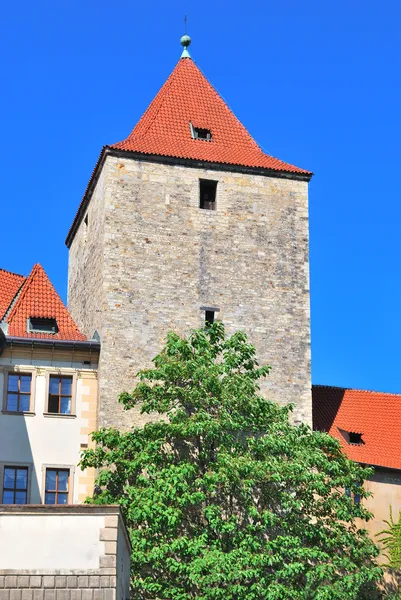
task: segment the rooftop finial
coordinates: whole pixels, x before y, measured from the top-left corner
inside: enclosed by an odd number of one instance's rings
[[[184,20],[185,30],[185,34],[181,37],[180,42],[184,49],[181,55],[181,58],[190,58],[190,55],[187,48],[188,48],[191,43],[191,39],[187,34],[187,16],[186,14]]]

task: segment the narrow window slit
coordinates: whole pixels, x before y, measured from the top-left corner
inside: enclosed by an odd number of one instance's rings
[[[200,179],[199,183],[200,187],[200,208],[206,210],[216,210],[216,201],[217,181],[208,180]]]

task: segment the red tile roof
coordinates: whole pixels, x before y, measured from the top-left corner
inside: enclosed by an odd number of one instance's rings
[[[13,273],[0,269],[0,321],[3,319],[5,314],[9,308],[18,291],[26,278],[24,276]]]
[[[60,340],[83,341],[87,339],[78,329],[67,309],[58,295],[41,265],[35,264],[28,278],[13,274],[8,274],[14,276],[13,282],[15,287],[19,281],[18,295],[15,302],[6,318],[9,336]],[[54,334],[27,332],[27,321],[30,317],[49,318],[57,319],[58,333]],[[11,295],[10,287],[2,287],[1,282],[7,280],[2,278],[3,271],[0,271],[0,306],[5,306]],[[5,314],[15,296],[14,292],[4,312]]]
[[[269,169],[276,171],[312,175],[309,171],[301,169],[264,153],[196,65],[190,58],[181,58],[173,71],[140,120],[126,140],[112,145],[111,148],[149,154],[242,166]],[[190,123],[195,127],[210,130],[212,135],[211,141],[192,139]]]
[[[401,469],[401,394],[396,394],[323,386],[312,386],[313,410],[313,423],[314,429],[325,431],[340,441],[344,451],[348,457],[356,462],[396,469]],[[349,444],[340,431],[347,432],[360,433],[364,443],[360,445]]]
[[[129,136],[123,141],[103,147],[65,241],[66,245],[70,247],[77,228],[84,215],[92,191],[106,155],[111,150],[115,150],[180,159],[194,160],[235,166],[303,176],[309,180],[313,173],[297,167],[264,153],[218,93],[208,81],[191,58],[181,58],[171,74]],[[190,124],[197,128],[211,130],[212,137],[210,141],[192,138]]]

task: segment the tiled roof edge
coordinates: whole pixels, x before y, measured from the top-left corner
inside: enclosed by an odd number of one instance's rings
[[[312,388],[316,388],[335,389],[340,390],[357,392],[362,393],[387,395],[398,396],[401,398],[401,393],[393,392],[389,392],[377,390],[370,390],[339,386],[326,385],[322,384],[312,384]]]

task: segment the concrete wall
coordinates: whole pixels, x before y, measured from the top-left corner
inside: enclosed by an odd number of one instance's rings
[[[117,402],[118,393],[134,388],[136,371],[151,365],[151,360],[160,350],[169,329],[184,334],[205,324],[201,305],[221,308],[217,318],[224,320],[229,335],[240,329],[246,331],[255,345],[260,363],[273,365],[271,376],[262,384],[263,395],[284,404],[296,402],[295,420],[311,423],[311,409],[307,183],[295,180],[162,164],[108,156],[88,209],[88,231],[82,222],[71,245],[69,259],[69,310],[81,329],[90,337],[96,329],[100,333],[102,345],[99,376],[100,394],[99,418],[101,424],[122,426],[145,421],[138,412],[123,413]],[[217,211],[208,211],[199,209],[199,178],[217,180]]]
[[[127,600],[130,595],[130,555],[131,549],[126,529],[118,506],[38,506],[12,507],[2,505],[0,511],[0,600]]]
[[[87,496],[92,494],[94,481],[94,469],[89,469],[83,472],[77,467],[82,449],[93,446],[88,434],[96,429],[97,397],[97,364],[98,356],[90,356],[85,352],[73,356],[66,352],[51,353],[47,350],[23,351],[15,349],[6,351],[0,357],[0,406],[1,410],[0,415],[0,503],[3,478],[3,466],[29,466],[30,485],[28,491],[28,503],[38,504],[44,501],[44,477],[46,466],[70,467],[72,490],[69,503],[83,502]],[[50,373],[59,373],[73,376],[75,380],[75,408],[73,415],[46,414],[46,402],[47,398],[46,383]],[[8,373],[14,372],[31,373],[34,396],[34,404],[30,413],[6,413],[3,402],[5,390],[4,381]],[[91,365],[83,364],[90,359]]]

